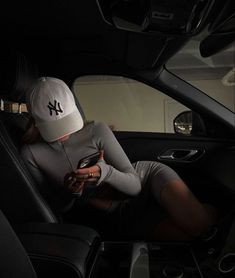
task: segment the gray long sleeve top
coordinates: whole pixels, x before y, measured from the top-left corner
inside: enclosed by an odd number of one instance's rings
[[[69,139],[63,142],[57,141],[50,143],[44,141],[40,141],[34,144],[24,145],[21,152],[27,167],[43,191],[48,191],[42,187],[48,186],[55,191],[54,197],[58,199],[64,198],[66,201],[66,195],[63,183],[65,174],[75,170],[78,162],[82,158],[99,150],[104,150],[104,160],[99,160],[98,164],[101,169],[101,176],[98,182],[97,186],[104,182],[120,191],[129,195],[137,195],[141,189],[141,182],[139,177],[113,133],[106,124],[99,122],[91,122],[85,126],[82,130],[70,135]],[[86,195],[86,190],[84,190],[83,195]],[[62,201],[60,206],[65,206]],[[60,194],[56,197],[56,192]]]

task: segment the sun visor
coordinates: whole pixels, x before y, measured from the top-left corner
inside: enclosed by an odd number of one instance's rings
[[[208,29],[209,35],[204,38],[200,45],[200,52],[202,57],[209,57],[217,53],[228,46],[230,46],[235,40],[235,1],[231,0],[226,2],[223,6],[215,15],[215,20],[209,25]]]

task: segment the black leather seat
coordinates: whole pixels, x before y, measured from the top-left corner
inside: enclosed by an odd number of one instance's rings
[[[0,111],[0,177],[0,208],[6,216],[10,223],[13,225],[17,223],[25,223],[35,221],[39,222],[54,223],[59,221],[45,200],[40,194],[34,181],[24,165],[19,154],[19,148],[23,131],[27,122],[27,118],[25,114],[15,113],[9,113],[4,111]],[[4,58],[5,63],[1,63],[0,68],[0,75],[1,79],[0,86],[0,99],[21,102],[27,84],[28,87],[33,79],[29,73],[31,68],[27,65],[25,57],[17,52],[9,50],[9,53],[4,53],[9,59]],[[26,82],[28,79],[30,82]]]
[[[0,112],[0,154],[1,158],[0,163],[1,182],[0,203],[0,208],[4,213],[12,224],[15,223],[31,222],[31,221],[55,223],[59,221],[49,206],[39,192],[35,183],[30,174],[27,170],[20,156],[17,146],[18,145],[23,131],[19,129],[21,124],[22,129],[27,120],[24,115],[18,114],[20,115],[4,112]]]
[[[20,157],[18,146],[21,138],[24,126],[28,120],[23,114],[13,114],[5,112],[0,112],[0,154],[1,158],[0,162],[1,182],[0,207],[11,223],[25,223],[33,221],[55,223],[59,221],[39,192],[35,183]]]
[[[36,278],[37,276],[35,272],[31,262],[25,250],[20,241],[7,220],[0,210],[0,274],[1,278],[8,278],[12,277],[23,278]]]
[[[89,277],[91,273],[97,257],[100,244],[98,234],[89,228],[76,225],[52,224],[39,223],[24,225],[21,227],[19,235],[16,234],[2,212],[0,210],[0,278],[38,278],[56,277],[80,278]]]

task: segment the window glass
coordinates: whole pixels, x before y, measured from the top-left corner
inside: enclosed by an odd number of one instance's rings
[[[110,126],[112,130],[121,131],[155,132],[161,132],[174,133],[173,119],[179,114],[184,111],[189,111],[189,109],[173,99],[151,87],[137,81],[122,77],[116,76],[84,76],[76,79],[72,88],[82,107],[87,120],[95,120],[105,122]]]
[[[233,112],[235,112],[235,43],[229,46],[218,53],[211,56],[212,57],[205,58],[200,55],[199,46],[202,34],[199,37],[192,40],[181,50],[169,60],[166,66],[167,69],[193,85],[226,107]]]

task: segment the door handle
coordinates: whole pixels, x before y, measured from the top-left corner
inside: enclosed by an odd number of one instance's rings
[[[197,149],[169,149],[162,154],[158,156],[158,160],[178,161],[190,161],[198,159],[204,152],[203,150]]]

